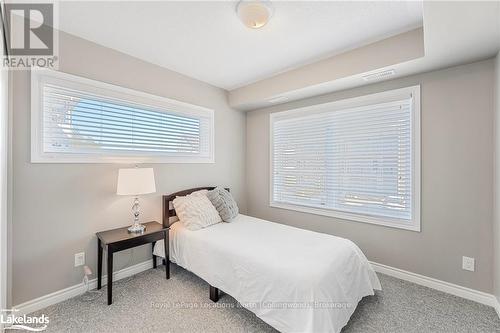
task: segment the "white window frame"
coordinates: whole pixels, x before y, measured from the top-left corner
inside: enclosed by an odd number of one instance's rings
[[[421,139],[420,116],[421,112],[420,89],[420,85],[409,87],[393,90],[352,98],[321,104],[314,105],[270,114],[270,124],[269,128],[270,138],[270,172],[269,193],[270,207],[285,209],[348,220],[373,224],[402,229],[421,232]],[[410,221],[402,219],[386,217],[379,217],[362,214],[351,213],[330,209],[324,209],[285,203],[273,201],[274,176],[273,137],[273,124],[276,119],[290,117],[307,114],[322,113],[326,109],[333,112],[339,110],[368,106],[369,105],[401,100],[412,97],[411,121],[412,149],[411,153],[412,169],[412,182],[411,186],[412,190],[412,218]]]
[[[10,71],[7,69],[0,69],[0,166],[0,305],[1,309],[7,309],[8,291],[9,284],[8,283],[8,257],[9,253],[8,240],[8,225],[10,222],[11,206],[11,199],[10,195],[11,187],[9,181],[11,165],[11,124],[12,118],[11,97],[12,89],[10,77]],[[4,326],[0,322],[0,331],[3,331]]]
[[[130,89],[61,72],[44,69],[31,69],[31,163],[38,163],[215,163],[215,147],[214,142],[215,130],[214,111],[207,108]],[[210,152],[209,157],[177,157],[143,153],[133,154],[107,154],[50,153],[43,151],[43,107],[41,90],[45,82],[106,97],[128,101],[148,107],[163,110],[171,114],[176,114],[184,116],[210,116],[210,135],[209,140]]]

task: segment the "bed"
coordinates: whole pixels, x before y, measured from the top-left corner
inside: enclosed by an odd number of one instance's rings
[[[187,230],[180,222],[171,223],[169,250],[170,260],[205,280],[210,286],[210,298],[217,302],[219,289],[232,296],[243,306],[254,313],[265,322],[282,332],[339,332],[347,323],[358,303],[363,297],[374,294],[374,290],[381,289],[380,282],[363,253],[354,243],[346,239],[292,227],[240,214],[230,223],[221,223],[196,231]],[[170,203],[176,196],[185,195],[203,188],[197,188],[179,192],[163,197],[163,223],[169,226],[175,213]],[[165,257],[164,242],[156,242],[154,249],[154,255]]]

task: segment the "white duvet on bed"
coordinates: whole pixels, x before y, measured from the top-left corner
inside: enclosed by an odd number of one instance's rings
[[[180,222],[172,224],[170,232],[170,256],[172,261],[201,277],[211,285],[220,289],[230,295],[264,321],[281,332],[339,332],[346,324],[362,297],[374,294],[374,289],[381,289],[380,282],[361,250],[352,242],[346,239],[296,228],[251,217],[240,214],[232,223],[221,223],[196,231],[187,230]],[[164,249],[163,242],[157,242],[153,254],[164,257]]]

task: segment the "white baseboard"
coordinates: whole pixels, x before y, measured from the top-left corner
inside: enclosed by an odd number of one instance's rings
[[[396,268],[374,262],[370,262],[375,271],[384,274],[427,287],[460,297],[486,305],[494,307],[500,318],[500,305],[497,298],[494,295],[472,289],[440,280]]]
[[[21,316],[42,309],[46,307],[66,300],[84,293],[86,289],[82,281],[82,283],[72,286],[38,298],[26,302],[13,307],[15,309],[20,310],[15,314]],[[152,260],[148,260],[138,264],[124,268],[124,269],[117,271],[113,273],[113,281],[117,281],[144,271],[153,267]],[[89,281],[90,289],[94,289],[97,288],[97,277]],[[107,285],[107,275],[102,276],[102,286]]]
[[[500,299],[496,297],[495,298],[495,303],[494,307],[497,313],[497,314],[499,317],[500,319]]]
[[[500,318],[500,304],[498,299],[493,295],[433,278],[374,262],[370,262],[375,271],[384,274],[431,288],[483,304],[494,307]],[[85,286],[81,283],[76,285],[69,287],[15,306],[14,308],[20,310],[15,314],[19,315],[28,314],[79,295],[85,292]],[[123,269],[113,273],[113,281],[117,281],[149,269],[153,267],[151,259],[143,262]],[[89,280],[90,289],[95,289],[97,286],[97,278]],[[107,282],[107,276],[103,276],[102,281],[103,287]]]

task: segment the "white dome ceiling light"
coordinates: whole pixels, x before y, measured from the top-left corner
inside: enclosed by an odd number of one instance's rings
[[[241,21],[248,27],[253,29],[257,29],[263,27],[269,20],[273,16],[274,8],[269,0],[242,0],[237,4],[236,11]]]

